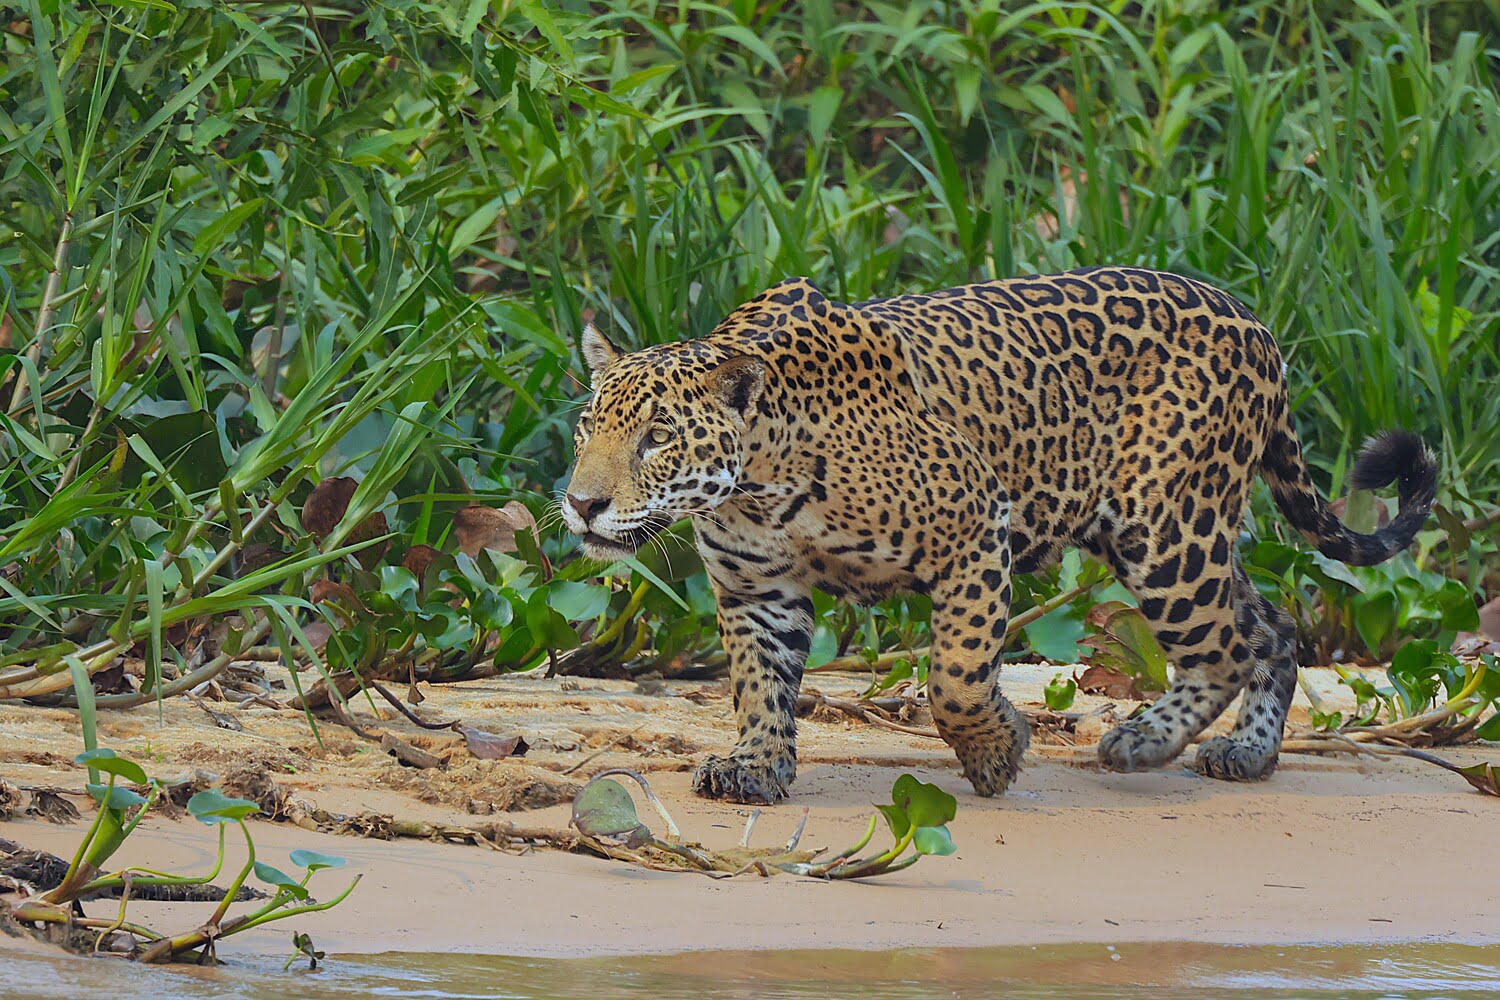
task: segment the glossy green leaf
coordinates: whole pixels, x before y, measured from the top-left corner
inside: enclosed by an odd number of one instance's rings
[[[326,855],[315,851],[304,849],[298,849],[291,852],[289,857],[292,863],[297,866],[312,871],[342,867],[347,863],[345,857]]]
[[[910,821],[904,808],[898,805],[888,804],[876,804],[876,808],[884,818],[893,837],[898,840],[904,837],[911,826]]]
[[[195,794],[188,800],[187,807],[188,812],[201,822],[210,825],[241,820],[261,811],[256,802],[227,796],[219,788],[209,788]]]
[[[1077,692],[1077,683],[1073,678],[1058,674],[1044,689],[1044,700],[1049,709],[1060,712],[1065,711],[1072,706]]]
[[[570,621],[585,621],[598,618],[608,607],[612,592],[606,586],[573,582],[554,582],[548,586],[547,604],[564,618]]]
[[[88,765],[101,772],[113,774],[125,780],[139,784],[146,784],[148,779],[144,769],[138,764],[126,758],[120,757],[114,750],[102,747],[79,754],[75,759],[75,763]]]
[[[511,624],[515,616],[515,610],[511,600],[502,592],[488,589],[480,592],[472,603],[471,613],[475,622],[486,628],[493,630],[503,629]],[[436,610],[440,614],[447,610],[445,606],[438,606]]]
[[[911,774],[902,774],[894,783],[892,793],[893,803],[904,810],[910,822],[918,826],[943,826],[956,816],[957,802],[956,798],[935,785],[923,782]]]
[[[542,648],[558,650],[573,648],[578,644],[578,637],[570,623],[549,605],[547,591],[538,589],[527,603],[525,611],[525,622],[534,643]]]
[[[380,583],[380,593],[390,599],[396,608],[413,613],[418,610],[417,596],[418,592],[418,582],[413,574],[405,567],[384,565],[379,567]]]
[[[264,202],[262,198],[255,198],[236,205],[199,231],[193,242],[194,252],[200,255],[210,253],[218,248],[228,236],[236,231],[256,213]]]
[[[806,661],[806,669],[811,669],[829,662],[837,655],[838,647],[838,638],[826,624],[819,623],[815,628],[811,640],[808,655]]]
[[[919,826],[913,833],[913,847],[918,853],[926,855],[945,856],[955,853],[956,847],[946,826]]]
[[[1491,741],[1500,741],[1500,710],[1496,710],[1491,715],[1489,719],[1477,728],[1476,735],[1481,739]]]
[[[1355,625],[1361,639],[1372,653],[1378,656],[1388,640],[1393,637],[1397,623],[1398,605],[1394,594],[1387,591],[1370,595],[1357,606],[1355,613]]]
[[[294,879],[277,869],[261,861],[256,861],[254,865],[254,871],[257,877],[264,882],[276,887],[279,892],[283,892],[299,900],[308,898],[308,890],[300,884],[298,880]]]
[[[131,808],[141,805],[146,801],[145,797],[128,788],[118,785],[112,787],[102,784],[87,783],[85,787],[90,796],[106,808],[119,810]]]
[[[1061,607],[1024,626],[1022,630],[1026,638],[1026,646],[1033,652],[1047,660],[1056,663],[1073,663],[1079,660],[1078,642],[1085,636],[1085,627],[1081,616],[1071,607]]]

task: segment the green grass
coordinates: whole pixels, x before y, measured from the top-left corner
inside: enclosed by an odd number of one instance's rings
[[[315,481],[348,472],[362,481],[344,532],[382,505],[398,541],[437,541],[463,496],[545,498],[566,470],[580,374],[572,352],[585,316],[634,347],[703,334],[739,302],[786,275],[805,273],[838,298],[857,299],[1007,275],[1105,263],[1141,264],[1200,276],[1240,294],[1279,335],[1288,354],[1300,428],[1327,490],[1339,490],[1352,448],[1382,426],[1412,427],[1441,450],[1446,504],[1462,518],[1486,515],[1500,499],[1500,101],[1495,80],[1500,14],[1492,4],[1216,2],[999,5],[995,3],[566,3],[83,4],[34,1],[3,28],[0,95],[0,307],[0,696],[65,690],[71,659],[95,671],[132,646],[151,662],[182,656],[193,624],[226,615],[246,634],[309,620],[308,585],[341,555],[306,538],[296,511]],[[1258,500],[1262,532],[1279,530]]]

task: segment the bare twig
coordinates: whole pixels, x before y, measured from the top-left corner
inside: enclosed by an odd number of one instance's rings
[[[787,842],[784,849],[787,853],[796,849],[803,835],[810,813],[810,807],[804,806],[800,819],[793,833]],[[748,846],[748,829],[747,832],[747,842],[744,846]]]
[[[807,690],[798,695],[798,711],[804,712],[817,707],[828,707],[865,722],[894,731],[926,738],[943,739],[936,730],[909,726],[884,718],[877,706],[870,702],[831,697],[813,690]]]
[[[647,723],[643,723],[627,733],[618,734],[607,743],[585,758],[559,773],[566,775],[572,774],[642,730]]]
[[[762,813],[761,808],[754,808],[747,818],[746,824],[741,838],[738,845],[743,848],[749,848],[753,830]]]
[[[327,706],[335,721],[347,727],[357,735],[365,740],[378,743],[382,741],[382,735],[364,728],[355,722],[336,698],[329,698]]]
[[[417,716],[395,695],[377,681],[367,681],[367,686],[371,687],[410,721],[422,729],[431,730],[444,730],[452,728],[453,723],[432,723],[424,721]]]

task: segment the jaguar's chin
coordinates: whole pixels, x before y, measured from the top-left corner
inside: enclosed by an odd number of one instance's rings
[[[582,535],[582,547],[585,554],[590,558],[602,561],[613,561],[633,555],[639,546],[629,545],[621,540],[605,536],[589,530]]]

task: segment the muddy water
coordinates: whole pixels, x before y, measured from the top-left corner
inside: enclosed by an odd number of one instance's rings
[[[32,950],[0,953],[0,998],[115,998],[124,996],[179,998],[259,998],[295,1000],[350,997],[485,998],[739,998],[918,997],[1115,998],[1201,997],[1206,998],[1493,997],[1500,993],[1500,948],[1429,944],[1351,947],[1258,948],[1176,944],[929,950],[876,953],[846,951],[706,952],[650,957],[557,960],[437,954],[330,957],[315,971],[281,971],[282,959],[239,957],[215,969],[145,968],[110,959],[81,959]]]

